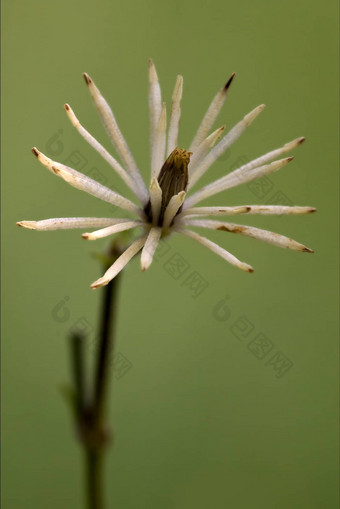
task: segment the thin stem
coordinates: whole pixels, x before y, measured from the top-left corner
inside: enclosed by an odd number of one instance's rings
[[[116,315],[113,311],[114,304],[119,282],[120,275],[117,275],[103,290],[104,292],[102,304],[102,312],[100,338],[95,376],[94,395],[94,414],[98,422],[101,422],[105,416],[105,405],[107,393],[107,383],[109,372],[108,368],[109,362],[112,357],[114,348],[114,340],[112,332],[114,328]]]
[[[116,299],[119,282],[119,274],[103,290],[99,340],[96,353],[94,377],[92,388],[85,384],[84,339],[81,335],[71,337],[72,352],[72,370],[75,398],[76,421],[80,439],[85,452],[87,505],[88,509],[104,509],[104,465],[105,453],[109,444],[109,435],[106,420],[106,408],[109,380],[109,363],[113,356],[114,342],[114,328],[116,316]],[[107,261],[110,266],[121,253],[117,246],[113,246]],[[84,392],[91,388],[90,397]]]
[[[75,402],[76,412],[78,416],[82,415],[85,405],[85,384],[84,361],[84,343],[85,339],[80,333],[76,333],[71,336],[71,356],[73,379],[74,386],[76,399]]]
[[[86,475],[87,497],[87,505],[88,509],[103,509],[104,505],[103,482],[103,461],[104,457],[103,452],[96,451],[89,449],[85,450],[86,458]]]
[[[114,328],[116,316],[116,298],[120,278],[118,274],[103,290],[102,306],[99,341],[96,357],[95,371],[94,376],[93,399],[87,417],[84,413],[85,428],[87,432],[85,436],[84,444],[86,452],[87,476],[87,500],[89,509],[104,509],[104,483],[103,466],[105,455],[109,440],[108,429],[105,421],[106,417],[106,407],[109,379],[109,362],[113,355],[114,345]],[[111,260],[110,265],[121,253],[113,245],[110,255]]]

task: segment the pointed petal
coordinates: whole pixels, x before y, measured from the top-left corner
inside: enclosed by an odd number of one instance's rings
[[[59,230],[81,228],[86,228],[103,227],[115,224],[117,218],[106,218],[84,217],[71,217],[69,218],[56,218],[48,219],[37,221],[22,221],[15,223],[19,226],[29,229],[41,231]],[[123,220],[118,220],[119,221],[125,221]]]
[[[247,210],[243,213],[247,213],[249,215],[253,215],[257,214],[262,215],[299,215],[308,214],[316,212],[317,208],[306,206],[291,206],[269,205],[247,205],[243,207]]]
[[[82,237],[87,240],[94,240],[106,237],[113,234],[131,229],[142,225],[143,223],[140,221],[128,221],[128,220],[117,224],[105,227],[105,228],[89,233],[82,234]]]
[[[176,195],[172,196],[166,208],[164,213],[163,228],[168,228],[171,224],[178,211],[182,205],[185,199],[186,194],[185,191],[182,191]]]
[[[219,143],[209,152],[205,158],[199,165],[196,169],[195,173],[192,177],[191,186],[199,180],[202,176],[210,167],[243,133],[246,129],[264,109],[266,105],[262,104],[257,107],[249,113],[225,135]]]
[[[162,105],[161,113],[160,115],[158,124],[155,131],[155,136],[153,145],[152,149],[151,164],[151,178],[157,177],[165,160],[166,131],[166,104],[165,101]]]
[[[221,136],[225,129],[225,125],[214,131],[214,132],[204,140],[202,142],[197,148],[191,157],[188,169],[189,169],[189,189],[195,181],[195,171],[205,157],[216,142]]]
[[[98,141],[81,125],[78,119],[72,109],[68,104],[65,104],[64,107],[68,117],[70,121],[84,139],[101,155],[116,172],[140,200],[143,201],[144,195],[141,191],[137,184],[133,181],[131,177],[124,169],[120,164]]]
[[[84,73],[85,80],[97,110],[101,118],[105,128],[110,138],[122,160],[136,183],[138,184],[139,192],[143,194],[143,203],[146,203],[148,197],[146,188],[144,182],[135,162],[131,152],[119,128],[114,115],[110,107],[88,74]]]
[[[86,192],[102,200],[115,205],[126,210],[136,213],[140,215],[141,211],[134,203],[112,190],[81,173],[71,168],[52,160],[41,153],[38,149],[34,148],[33,151],[40,162],[52,172],[56,175],[60,177],[74,187],[78,189]]]
[[[257,158],[242,166],[244,171],[249,171],[277,158],[286,153],[291,151],[299,146],[305,141],[305,137],[300,137],[285,144],[281,147],[265,154]],[[236,169],[228,175],[231,175],[240,169]]]
[[[213,216],[226,215],[245,214],[252,215],[256,214],[263,215],[296,215],[307,214],[315,212],[316,208],[311,207],[291,206],[263,205],[243,205],[245,206],[227,207],[219,206],[207,207],[197,207],[186,209],[178,217],[201,216]]]
[[[150,194],[150,199],[152,212],[153,224],[157,224],[158,222],[159,217],[161,209],[162,201],[162,190],[159,185],[157,178],[153,178],[151,182],[149,190]]]
[[[109,283],[127,264],[133,257],[143,246],[146,240],[146,235],[143,236],[134,241],[115,262],[111,266],[105,273],[102,277],[95,281],[91,286],[91,288],[96,289]]]
[[[241,174],[250,172],[254,169],[255,172],[261,165],[261,167],[266,163],[301,145],[305,141],[305,137],[300,137],[287,143],[283,146],[259,157],[234,170],[234,171],[203,188],[205,190],[214,188],[224,190],[225,188],[223,187],[226,182],[229,182],[233,175],[240,179],[239,182],[242,183]],[[213,193],[206,196],[210,196],[217,193]]]
[[[192,143],[189,150],[193,152],[206,137],[213,124],[222,108],[224,103],[227,96],[227,92],[234,78],[236,73],[233,73],[223,88],[219,90],[219,91],[214,98],[211,103],[200,125]]]
[[[185,209],[190,208],[195,204],[211,196],[228,189],[250,181],[268,174],[274,173],[293,160],[293,156],[288,158],[282,159],[256,168],[251,171],[243,173],[243,167],[239,168],[238,173],[234,172],[219,179],[206,186],[205,186],[187,199],[185,205]]]
[[[287,143],[282,147],[267,153],[234,170],[234,171],[228,174],[225,178],[231,179],[234,176],[238,177],[242,174],[246,174],[272,160],[284,154],[301,145],[305,140],[303,136],[292,141]]]
[[[183,88],[183,77],[178,74],[172,98],[172,104],[170,120],[169,127],[167,149],[167,155],[168,157],[171,153],[177,146],[178,141],[179,125],[181,113],[181,103]]]
[[[309,252],[313,252],[312,250],[290,238],[280,234],[250,226],[221,222],[209,220],[189,220],[184,224],[191,226],[193,226],[228,232],[235,233],[261,240],[279,247],[287,248],[298,251]]]
[[[181,218],[185,218],[185,219],[189,216],[204,216],[233,215],[247,213],[249,212],[249,206],[237,206],[235,207],[199,207],[186,209],[178,216]]]
[[[162,104],[161,95],[161,90],[158,77],[155,66],[152,60],[149,58],[149,101],[150,123],[150,138],[151,144],[150,151],[151,155],[153,151],[153,147],[155,140],[157,127],[159,122],[159,118],[161,113]]]
[[[148,269],[152,262],[154,254],[159,243],[161,237],[162,229],[158,227],[151,228],[141,254],[141,268],[143,272]]]
[[[246,272],[253,272],[254,269],[249,265],[239,260],[233,255],[221,247],[208,239],[190,230],[183,228],[176,228],[175,231],[183,234],[195,240],[206,247],[212,251],[216,254],[220,256],[231,264]]]

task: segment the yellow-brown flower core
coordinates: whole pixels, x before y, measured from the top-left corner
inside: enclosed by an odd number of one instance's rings
[[[175,148],[165,161],[161,169],[157,179],[160,187],[162,190],[162,204],[158,223],[161,227],[162,224],[165,210],[171,198],[181,192],[186,190],[188,182],[188,166],[192,152],[188,152],[187,150]],[[145,211],[150,221],[152,222],[152,211],[150,201],[146,206]]]

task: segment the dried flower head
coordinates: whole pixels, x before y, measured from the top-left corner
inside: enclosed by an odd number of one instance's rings
[[[235,233],[261,240],[282,247],[305,252],[314,252],[301,244],[285,236],[258,228],[203,218],[248,214],[306,214],[316,211],[311,207],[264,205],[244,205],[235,207],[197,207],[196,204],[211,196],[236,186],[277,171],[291,161],[292,157],[278,158],[303,143],[303,137],[294,140],[245,164],[192,194],[187,199],[187,194],[211,166],[240,136],[264,108],[263,104],[251,111],[219,141],[224,130],[223,126],[209,133],[224,103],[235,74],[231,76],[225,85],[214,97],[200,125],[188,151],[178,148],[178,138],[183,82],[182,76],[178,76],[173,93],[169,127],[167,132],[166,105],[162,102],[160,85],[154,64],[149,60],[149,90],[151,161],[151,181],[148,190],[129,148],[119,128],[112,110],[90,77],[84,73],[85,81],[106,130],[120,158],[121,164],[82,126],[69,105],[64,106],[70,121],[87,142],[105,159],[133,192],[139,203],[135,203],[76,170],[50,159],[34,147],[33,152],[41,163],[49,170],[73,186],[135,215],[136,219],[126,218],[96,218],[92,217],[60,218],[37,221],[21,221],[16,224],[25,228],[41,231],[78,228],[96,228],[94,232],[82,234],[83,238],[93,240],[134,228],[140,228],[142,233],[111,266],[102,277],[92,284],[93,289],[107,284],[122,270],[132,257],[141,250],[141,269],[146,270],[152,262],[155,251],[162,238],[174,232],[183,234],[195,240],[243,271],[252,272],[253,268],[210,240],[190,228],[197,227]]]

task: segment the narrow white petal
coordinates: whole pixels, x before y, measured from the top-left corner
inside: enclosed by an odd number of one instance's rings
[[[158,77],[155,66],[152,60],[149,58],[149,101],[150,123],[150,143],[151,141],[150,152],[152,155],[153,151],[153,147],[155,140],[156,136],[156,132],[161,112],[162,105],[161,94],[161,90]]]
[[[213,207],[200,207],[190,208],[183,211],[178,217],[196,216],[204,216],[233,215],[246,213],[250,210],[248,206],[224,207],[217,207],[211,206]]]
[[[251,169],[245,169],[241,167],[238,172],[233,172],[225,177],[224,176],[223,187],[224,189],[228,189],[253,180],[266,175],[273,173],[277,171],[290,162],[295,158],[291,157],[283,159]]]
[[[233,255],[221,247],[205,237],[204,237],[193,231],[182,228],[176,228],[175,231],[183,234],[195,240],[206,247],[212,251],[216,254],[220,256],[231,264],[237,267],[246,272],[253,272],[254,269],[249,265],[239,260]]]
[[[227,207],[219,206],[207,207],[197,207],[186,209],[178,217],[199,216],[212,216],[244,214],[252,215],[256,214],[263,215],[297,215],[313,213],[317,210],[313,207],[303,206],[288,206],[266,205],[243,205],[245,206]]]
[[[159,185],[157,178],[153,178],[151,182],[149,190],[150,194],[150,199],[152,212],[153,224],[157,224],[158,222],[162,201],[162,190]]]
[[[231,179],[234,175],[238,178],[251,171],[278,157],[290,151],[300,145],[305,141],[305,137],[300,137],[290,142],[286,143],[282,148],[276,149],[253,160],[239,168],[236,169],[223,178],[227,179]]]
[[[316,212],[316,208],[307,206],[291,206],[269,205],[247,205],[242,208],[248,209],[244,213],[251,215],[256,215],[254,214],[263,215],[299,215],[308,214]]]
[[[102,277],[95,281],[91,286],[91,288],[95,289],[108,284],[127,264],[133,257],[143,246],[146,240],[146,235],[143,236],[134,241],[124,252],[112,265],[105,273]]]
[[[78,119],[72,109],[68,104],[65,104],[64,107],[68,117],[72,124],[77,130],[80,134],[108,163],[111,166],[127,185],[141,201],[144,199],[143,193],[141,193],[138,187],[130,176],[113,156],[91,135],[80,123]]]
[[[29,229],[41,231],[59,230],[81,228],[86,228],[103,227],[108,226],[114,224],[117,219],[113,218],[80,217],[70,217],[66,218],[56,218],[48,219],[37,221],[22,221],[15,223],[19,226]],[[123,219],[118,221],[124,221]]]
[[[242,166],[243,171],[249,171],[271,161],[292,150],[299,146],[305,141],[305,137],[300,137],[287,143],[281,147],[265,154],[257,158]],[[236,169],[228,175],[236,174],[240,169]]]
[[[33,147],[32,150],[33,154],[37,157],[38,161],[48,169],[51,173],[55,174],[55,173],[52,168],[53,164],[56,162],[46,156],[35,147]]]
[[[151,162],[151,178],[157,177],[163,165],[165,158],[166,132],[166,103],[163,103],[161,112],[158,124],[155,131],[155,136],[153,145],[152,149]]]
[[[183,88],[183,77],[178,74],[172,98],[172,104],[170,120],[169,127],[167,149],[167,155],[168,157],[171,153],[177,146],[178,141],[179,125],[181,113],[181,103]]]
[[[202,142],[195,150],[195,151],[191,157],[188,169],[189,171],[189,189],[193,185],[192,182],[194,178],[196,169],[208,153],[211,148],[213,147],[216,142],[221,136],[226,126],[222,126],[214,132],[204,140]]]
[[[314,251],[290,238],[280,234],[250,226],[207,220],[186,220],[185,225],[199,227],[240,234],[245,236],[254,238],[272,244],[276,246],[304,252],[312,252]]]
[[[290,157],[276,161],[269,164],[261,166],[243,174],[243,167],[238,168],[238,173],[234,172],[219,179],[206,186],[205,186],[187,199],[185,205],[185,209],[190,208],[195,204],[211,196],[228,189],[250,181],[268,174],[274,173],[280,169],[294,158]]]
[[[191,179],[190,186],[193,186],[219,157],[237,140],[246,129],[264,109],[266,105],[262,104],[257,107],[249,113],[225,135],[222,139],[207,155],[201,163],[200,163]]]
[[[126,210],[139,214],[141,214],[141,209],[137,207],[134,203],[112,190],[81,173],[71,168],[52,160],[34,148],[33,151],[40,162],[52,172],[56,175],[60,177],[74,187],[78,189],[86,192],[102,200],[115,205]]]
[[[188,150],[194,152],[195,150],[206,137],[213,124],[222,108],[226,98],[228,90],[235,75],[235,73],[233,73],[223,88],[219,90],[219,91],[214,98],[211,103],[201,123],[190,147]]]
[[[131,152],[119,128],[114,115],[110,107],[88,74],[84,73],[85,80],[97,110],[103,122],[105,128],[118,153],[132,177],[139,190],[140,195],[143,196],[143,203],[146,203],[148,196],[145,184],[135,162]]]
[[[143,223],[140,221],[134,221],[124,220],[124,221],[114,225],[108,226],[104,228],[90,233],[86,233],[82,234],[82,237],[87,240],[94,240],[106,237],[113,234],[131,229],[142,225]]]
[[[152,262],[154,254],[159,243],[162,231],[162,229],[158,227],[151,228],[141,254],[141,268],[143,272],[148,269]]]
[[[172,196],[166,208],[164,213],[163,228],[168,228],[173,220],[178,211],[182,205],[185,199],[186,194],[185,191],[182,191],[176,195]]]
[[[268,168],[268,173],[271,173],[275,166],[276,162],[273,163],[273,166],[268,165],[264,166],[265,164],[279,156],[299,146],[305,141],[304,136],[290,141],[280,148],[267,153],[243,165],[232,172],[208,185],[202,189],[204,196],[207,197],[217,193],[215,192],[210,192],[216,189],[222,191],[229,188],[229,183],[235,178],[239,184],[252,179],[244,180],[244,176],[254,171],[255,175],[254,179],[267,173],[264,172],[262,175],[257,173],[257,171],[264,168]],[[210,194],[205,194],[207,190]],[[286,160],[292,160],[290,157]],[[197,201],[193,202],[197,204]]]

